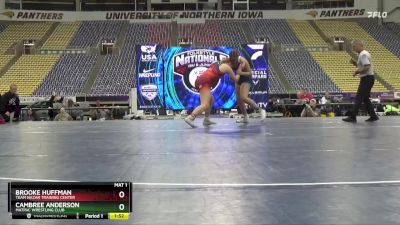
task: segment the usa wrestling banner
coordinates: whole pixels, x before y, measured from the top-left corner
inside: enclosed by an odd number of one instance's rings
[[[154,109],[163,108],[164,104],[164,99],[163,94],[164,92],[162,72],[162,49],[160,45],[154,44],[149,44],[143,45],[136,46],[136,75],[138,103],[139,109]]]

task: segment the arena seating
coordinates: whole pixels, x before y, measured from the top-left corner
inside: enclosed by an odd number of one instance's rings
[[[391,29],[390,29],[385,26],[379,26],[376,22],[368,20],[364,20],[359,22],[360,26],[365,30],[374,38],[378,41],[385,47],[398,57],[400,58],[400,37],[393,33]]]
[[[367,50],[373,55],[374,69],[378,75],[386,81],[396,89],[400,91],[400,62],[399,58],[387,49],[370,35],[362,28],[361,28],[357,22],[335,21],[316,21],[316,23],[327,36],[331,37],[338,36],[342,36],[347,38],[351,40],[357,39],[361,39],[365,42]]]
[[[221,27],[224,40],[225,41],[221,44],[223,45],[230,46],[240,46],[241,44],[245,44],[247,43],[246,36],[242,28],[237,24],[242,23],[237,20],[234,21],[230,20],[218,20],[219,26]]]
[[[53,23],[30,23],[12,24],[8,26],[0,34],[0,54],[4,54],[8,49],[17,43],[21,42],[25,39],[41,40],[46,33],[50,28]]]
[[[396,23],[388,23],[384,25],[397,35],[400,36],[400,24]]]
[[[318,93],[323,93],[327,91],[332,92],[340,92],[339,89],[325,73],[308,52],[282,52],[280,53],[274,53],[274,54],[283,72],[292,88],[299,90],[303,88],[308,88],[311,92]]]
[[[36,91],[35,90],[34,96],[50,96],[53,91],[56,91],[57,93],[61,93],[66,96],[75,96],[81,94],[89,74],[96,62],[97,55],[83,54],[72,54],[70,55],[62,55],[59,61],[55,65]]]
[[[91,95],[106,95],[104,96],[113,95],[128,95],[130,89],[134,84],[134,79],[135,67],[134,65],[135,61],[135,57],[129,58],[125,56],[113,56],[109,55],[111,56],[106,56],[106,60],[97,76],[96,80],[91,92]]]
[[[272,41],[272,42],[284,44],[297,45],[301,45],[301,43],[292,30],[286,20],[277,19],[272,20],[261,19],[257,20],[248,20],[244,22],[250,29],[255,38],[259,37],[264,38],[269,37]]]
[[[217,46],[226,45],[224,41],[225,41],[224,36],[221,30],[219,23],[212,21],[207,21],[203,24],[178,24],[178,37],[182,37],[189,38],[198,46]]]
[[[170,43],[171,37],[171,24],[169,23],[159,23],[153,24],[153,23],[148,25],[148,36],[147,34],[148,39],[147,43],[156,43],[160,44],[165,47],[167,47],[171,46],[171,41]],[[132,36],[127,36],[127,38],[131,37]],[[134,34],[132,35],[136,35],[138,34]]]
[[[9,84],[13,83],[17,84],[19,88],[19,92],[20,96],[31,96],[46,76],[51,70],[59,58],[59,56],[37,55],[23,55],[4,75],[0,77],[0,93],[3,93],[9,90]]]
[[[327,44],[311,25],[310,25],[308,21],[289,20],[288,22],[290,26],[294,32],[303,44],[305,46],[327,46]]]
[[[66,49],[69,45],[76,32],[77,32],[80,26],[80,25],[79,21],[75,23],[60,23],[52,34],[44,44],[42,49],[55,50],[61,50]]]
[[[13,55],[0,55],[0,71],[13,57]],[[0,36],[2,31],[3,32],[7,27],[7,25],[5,24],[1,24],[0,22]]]
[[[72,40],[69,46],[71,48],[80,48],[95,47],[104,39],[111,39],[116,40],[120,32],[123,23],[121,22],[88,21],[89,22],[82,22],[81,26]]]
[[[356,92],[359,84],[359,79],[352,76],[355,70],[355,67],[349,63],[350,56],[347,52],[341,51],[332,51],[328,53],[324,52],[315,52],[311,53],[314,58],[324,70],[340,89],[344,92]],[[374,92],[382,92],[387,91],[385,87],[377,81],[376,81],[372,90]]]
[[[13,57],[13,55],[0,55],[0,71]]]
[[[129,89],[135,86],[135,75],[134,77],[136,60],[135,45],[140,44],[148,43],[148,33],[149,25],[143,24],[129,24],[127,34],[119,55],[112,55],[106,56],[105,62],[102,67],[96,79],[91,91],[91,95],[125,95],[129,94]],[[155,42],[157,38],[161,38],[161,36],[151,36]],[[158,28],[165,28],[165,26],[159,26]],[[164,44],[170,44],[165,41]],[[156,29],[153,26],[152,29]]]
[[[7,27],[7,24],[4,24],[0,23],[0,33],[4,31]]]

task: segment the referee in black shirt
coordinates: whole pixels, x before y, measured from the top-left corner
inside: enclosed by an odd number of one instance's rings
[[[358,60],[351,59],[352,64],[357,67],[357,70],[354,72],[353,77],[358,76],[360,79],[360,83],[357,92],[354,105],[354,109],[352,113],[349,117],[343,119],[343,121],[348,122],[357,122],[356,117],[363,101],[369,114],[370,118],[365,121],[370,122],[379,120],[379,119],[374,110],[374,108],[370,100],[371,90],[373,86],[375,81],[373,65],[372,60],[370,53],[365,50],[363,42],[359,40],[355,40],[352,42],[353,50],[358,53]]]

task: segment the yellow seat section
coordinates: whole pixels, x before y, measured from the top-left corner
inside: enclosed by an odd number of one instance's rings
[[[311,25],[306,21],[290,20],[288,20],[289,25],[296,35],[305,46],[328,46],[327,44]]]
[[[0,55],[0,70],[6,65],[8,65],[6,64],[10,62],[9,61],[15,56],[11,55]]]
[[[22,42],[22,40],[27,39],[41,40],[46,33],[51,27],[52,23],[44,22],[39,23],[39,22],[35,23],[31,22],[32,23],[13,24],[9,25],[0,35],[0,54],[4,54],[6,51],[8,49],[18,42]]]
[[[371,36],[361,27],[355,22],[339,21],[316,21],[316,23],[321,30],[329,37],[338,36],[342,36],[352,40],[356,39],[360,39],[364,42],[366,46],[366,50],[370,52],[372,56],[374,67],[374,69],[379,76],[391,85],[397,90],[400,90],[400,59],[392,53],[376,40]]]
[[[0,93],[3,93],[9,90],[9,84],[13,83],[17,84],[19,88],[19,92],[20,96],[31,96],[51,70],[59,58],[59,56],[37,55],[23,55],[4,75],[0,77]]]
[[[80,26],[80,22],[75,22],[73,23],[63,23],[59,24],[51,35],[48,39],[44,44],[42,48],[44,49],[53,50],[63,50],[67,49],[72,39],[78,30]]]
[[[359,84],[359,78],[352,76],[356,69],[353,65],[349,63],[351,57],[347,52],[341,51],[332,51],[330,52],[314,52],[310,53],[316,61],[328,75],[338,86],[343,92],[356,92]],[[373,88],[371,92],[386,92],[387,90],[382,84],[377,81],[376,80]]]

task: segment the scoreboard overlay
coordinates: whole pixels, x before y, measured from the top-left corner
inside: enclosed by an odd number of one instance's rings
[[[8,210],[11,214],[13,219],[104,219],[121,220],[128,219],[132,209],[131,205],[132,201],[132,186],[131,182],[10,182],[8,185]]]

